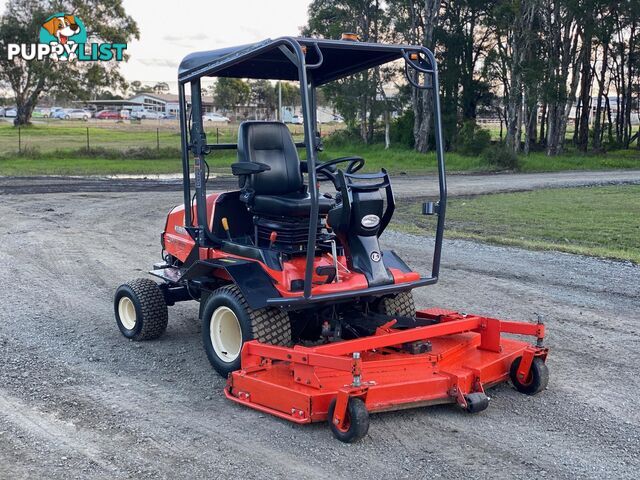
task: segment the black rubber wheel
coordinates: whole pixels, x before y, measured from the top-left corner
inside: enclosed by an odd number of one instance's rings
[[[464,397],[467,402],[466,412],[471,413],[478,413],[484,410],[488,407],[489,401],[488,397],[484,393],[480,392],[476,392],[468,394]]]
[[[157,283],[149,279],[139,278],[119,286],[114,296],[114,308],[117,325],[123,335],[127,338],[137,341],[154,339],[159,337],[165,332],[168,322],[168,309],[164,296]]]
[[[367,434],[369,427],[369,414],[363,401],[359,398],[350,398],[347,407],[347,412],[346,425],[344,429],[339,428],[333,422],[333,416],[337,399],[332,400],[329,406],[328,415],[328,422],[335,437],[339,440],[346,443],[352,443],[361,439]]]
[[[407,317],[415,317],[416,313],[416,309],[413,294],[410,290],[409,292],[403,292],[393,295],[384,297],[378,302],[377,309],[379,313],[390,316],[397,315]]]
[[[291,345],[291,327],[288,314],[282,310],[270,308],[265,308],[254,310],[250,308],[239,288],[235,285],[227,285],[216,290],[208,297],[202,312],[202,334],[204,347],[208,358],[214,369],[225,378],[232,372],[241,368],[240,352],[244,342],[254,339],[264,343],[285,346]]]
[[[510,369],[510,378],[513,385],[520,392],[529,395],[534,395],[542,391],[547,387],[549,379],[549,370],[542,358],[536,356],[533,361],[527,378],[523,379],[517,379],[517,371],[523,357],[518,357],[513,362]]]

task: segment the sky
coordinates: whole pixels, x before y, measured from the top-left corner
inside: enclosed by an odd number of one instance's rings
[[[137,21],[140,32],[140,39],[129,43],[127,52],[130,56],[129,61],[122,64],[121,70],[128,81],[139,80],[144,83],[168,82],[172,91],[176,89],[177,67],[183,57],[194,51],[208,50],[243,44],[286,35],[299,35],[299,29],[307,22],[307,10],[310,0],[123,0],[126,12]],[[0,13],[4,11],[7,0],[0,0]]]

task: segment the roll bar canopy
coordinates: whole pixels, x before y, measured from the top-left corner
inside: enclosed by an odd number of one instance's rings
[[[390,45],[374,43],[307,38],[296,38],[285,37],[274,40],[268,39],[260,42],[233,47],[192,53],[183,59],[179,67],[179,80],[184,83],[195,77],[207,76],[297,81],[299,78],[297,66],[292,62],[289,54],[280,48],[284,39],[295,41],[306,51],[305,56],[308,72],[308,81],[318,86],[363,70],[403,58],[407,52],[419,52],[425,47],[406,45]]]

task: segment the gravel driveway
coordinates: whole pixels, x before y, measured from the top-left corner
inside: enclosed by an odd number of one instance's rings
[[[599,185],[632,184],[640,184],[640,170],[614,170],[610,171],[575,171],[544,173],[516,174],[485,174],[481,175],[448,174],[448,191],[451,196],[470,195],[515,191],[523,191],[544,188],[560,188]],[[0,194],[62,193],[73,192],[107,192],[182,191],[182,178],[175,175],[153,175],[148,177],[134,176],[92,177],[58,177],[52,176],[30,177],[0,177]],[[418,196],[436,196],[438,192],[436,175],[422,176],[396,174],[392,175],[394,191],[397,198],[410,198]],[[211,178],[208,185],[211,190],[220,190],[237,188],[237,179],[230,176],[222,176],[215,178]]]
[[[417,304],[533,321],[539,312],[546,317],[551,378],[548,390],[535,397],[523,396],[507,385],[488,390],[492,402],[487,410],[473,417],[450,405],[373,415],[368,438],[350,446],[336,441],[325,424],[297,426],[226,401],[222,393],[224,381],[211,370],[201,345],[196,303],[184,303],[171,307],[168,331],[160,341],[129,343],[120,335],[113,318],[112,295],[117,284],[143,274],[159,257],[159,235],[168,209],[181,201],[179,192],[103,193],[44,194],[0,196],[0,266],[0,478],[319,478],[477,478],[636,479],[640,470],[640,415],[635,397],[640,387],[637,370],[640,359],[640,269],[633,265],[550,252],[536,252],[458,241],[446,241],[441,283],[416,291]],[[383,239],[416,269],[428,273],[430,241],[390,231]]]

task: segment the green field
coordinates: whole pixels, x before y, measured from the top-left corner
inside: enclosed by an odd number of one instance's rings
[[[451,199],[448,204],[446,236],[450,238],[463,238],[533,249],[552,250],[631,261],[640,264],[640,185],[592,187],[558,189],[547,189],[530,192],[497,194]],[[420,215],[420,206],[402,202],[399,206],[394,217],[393,228],[404,232],[431,235],[433,231],[433,222]]]
[[[180,173],[181,169],[179,128],[176,122],[145,121],[141,124],[98,123],[93,120],[89,122],[60,121],[20,129],[20,139],[17,130],[8,123],[0,124],[0,175],[83,175]],[[377,170],[383,167],[394,173],[428,173],[437,169],[435,153],[421,154],[407,148],[395,147],[385,150],[381,144],[369,145],[355,144],[351,146],[330,146],[320,155],[323,160],[349,155],[359,155],[365,158],[368,170]],[[541,151],[520,158],[520,172],[640,168],[640,152],[636,149],[613,151],[598,155],[569,153],[556,157],[548,157]],[[482,162],[481,157],[466,156],[450,152],[446,154],[447,169],[451,172],[485,172],[491,169]],[[209,143],[236,142],[237,125],[205,125]],[[236,157],[233,151],[219,151],[209,157],[213,171],[226,170]],[[289,126],[296,140],[302,140],[302,126]],[[322,126],[325,133],[337,126]],[[89,147],[87,150],[87,129]]]

